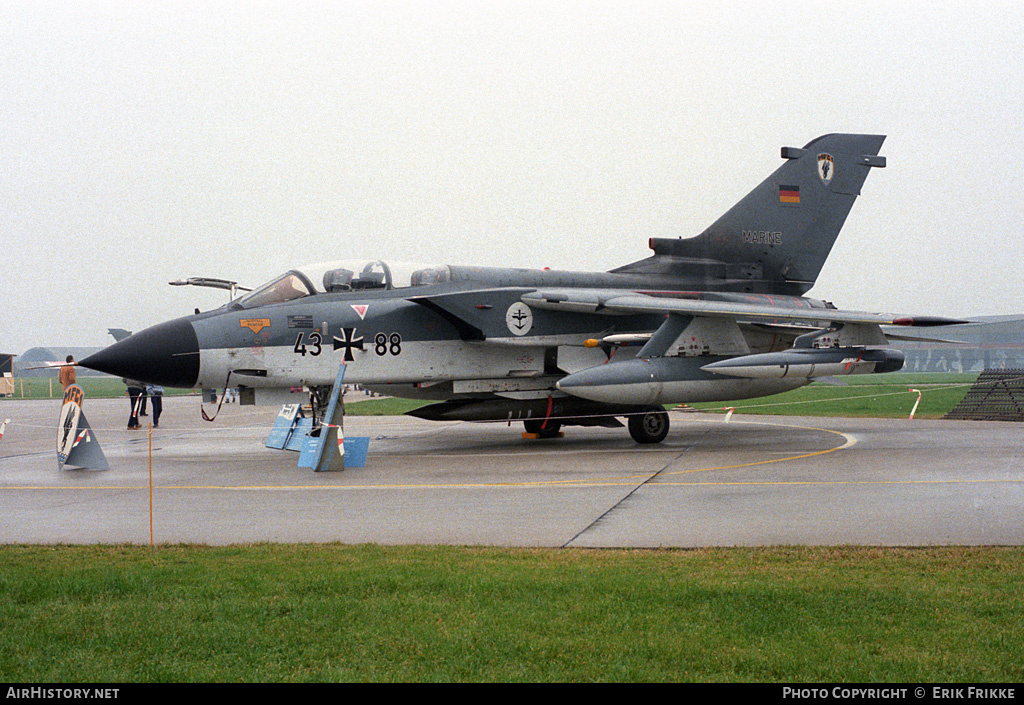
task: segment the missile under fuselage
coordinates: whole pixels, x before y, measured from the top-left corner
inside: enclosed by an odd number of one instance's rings
[[[812,378],[821,377],[894,372],[902,369],[905,359],[904,353],[897,350],[885,349],[834,348],[830,349],[794,349],[785,351],[744,356],[723,360],[702,366],[703,370],[721,375],[752,379]]]
[[[650,411],[650,406],[603,404],[571,396],[556,396],[524,400],[499,398],[483,399],[458,399],[432,404],[407,412],[411,416],[434,421],[468,421],[475,422],[498,421],[520,421],[549,419],[563,425],[622,425],[611,420],[618,416],[628,416]]]

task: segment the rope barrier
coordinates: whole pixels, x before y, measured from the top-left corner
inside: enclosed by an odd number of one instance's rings
[[[905,388],[901,391],[875,392],[822,399],[792,400],[733,405],[716,409],[700,409],[684,405],[669,410],[677,412],[723,415],[728,419],[732,417],[733,413],[756,409],[767,409],[786,406],[825,405],[860,399],[875,398],[913,394],[918,394],[918,404],[923,394],[957,388],[977,386],[978,382],[920,384],[913,388],[906,388],[903,384],[889,383],[874,385],[855,385],[859,387],[884,387],[900,386]],[[234,426],[227,428],[212,426],[202,428],[161,425],[157,431],[178,434],[194,432],[198,434],[223,433],[238,431],[269,430],[267,422],[251,426]],[[57,421],[46,423],[24,423],[8,418],[0,428],[0,440],[4,433],[4,429],[8,424],[12,428],[57,429]],[[577,414],[545,417],[552,421],[576,419],[604,418],[608,414],[594,414],[586,415]],[[519,417],[471,422],[476,423],[507,423],[527,420],[532,417]],[[93,432],[114,433],[126,430],[123,426],[113,427],[92,427]],[[254,416],[266,414],[268,409],[247,411],[239,410],[235,412]],[[1022,376],[984,384],[996,384],[1024,380]],[[637,412],[633,414],[615,414],[622,417],[645,414],[649,412]],[[918,406],[915,402],[910,419],[915,415]],[[214,417],[220,412],[220,405]]]

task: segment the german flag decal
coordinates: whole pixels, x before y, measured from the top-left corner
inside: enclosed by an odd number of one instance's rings
[[[800,188],[796,185],[779,185],[779,197],[780,203],[791,204],[800,204]]]

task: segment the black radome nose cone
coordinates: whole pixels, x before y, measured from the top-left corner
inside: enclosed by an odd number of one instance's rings
[[[80,366],[117,376],[151,384],[181,388],[191,388],[197,383],[199,370],[199,346],[195,330],[187,318],[181,318],[154,326],[134,334],[79,362]]]

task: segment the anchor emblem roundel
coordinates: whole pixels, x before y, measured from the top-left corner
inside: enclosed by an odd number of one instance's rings
[[[532,327],[533,317],[531,309],[525,304],[521,302],[514,302],[508,309],[506,313],[506,322],[507,326],[512,333],[517,336],[527,335]]]

